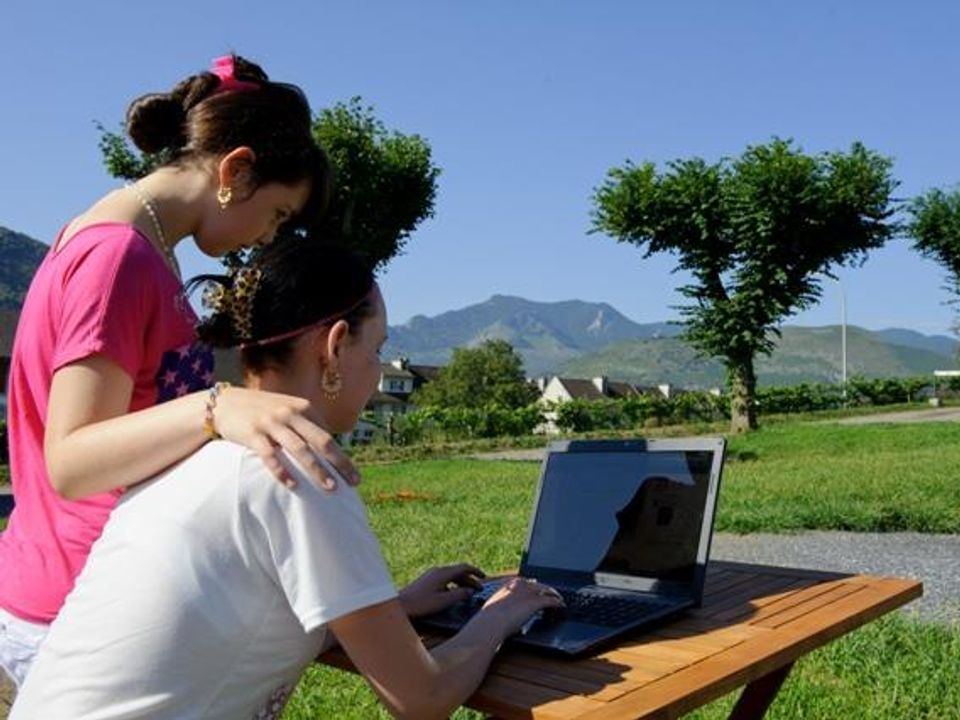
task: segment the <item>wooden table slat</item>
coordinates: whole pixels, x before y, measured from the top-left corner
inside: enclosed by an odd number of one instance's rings
[[[789,588],[758,599],[746,599],[740,598],[740,602],[733,604],[724,603],[708,614],[709,618],[719,622],[740,622],[752,624],[764,618],[830,591],[839,581],[829,581],[817,584],[807,584],[805,580],[800,580],[800,585],[794,588]]]
[[[757,579],[751,584],[739,587],[705,605],[693,613],[698,616],[718,620],[723,622],[761,608],[765,605],[782,600],[787,601],[798,592],[814,586],[811,581],[805,579],[793,580],[776,576],[768,576]]]
[[[622,665],[619,674],[607,673],[599,677],[595,674],[571,672],[570,666],[565,669],[517,660],[506,660],[496,663],[491,669],[490,674],[502,677],[525,681],[570,694],[575,694],[605,702],[609,702],[638,687],[638,683],[624,676],[624,672],[627,668]]]
[[[744,586],[756,581],[756,577],[742,572],[730,572],[717,581],[705,584],[703,598],[705,602],[709,603],[715,598],[730,591],[731,589]]]
[[[470,706],[479,711],[506,717],[515,716],[517,707],[529,708],[522,716],[548,720],[562,720],[579,717],[604,707],[604,703],[574,695],[570,695],[537,685],[532,685],[519,681],[494,675],[487,678],[484,682],[484,693],[472,699]]]
[[[827,591],[803,602],[799,602],[791,606],[757,620],[751,620],[751,624],[755,626],[773,628],[778,627],[783,624],[838,600],[846,596],[863,590],[866,586],[852,583],[842,583]]]

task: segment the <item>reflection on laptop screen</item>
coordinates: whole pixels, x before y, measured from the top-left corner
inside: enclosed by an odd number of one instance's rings
[[[526,562],[534,566],[592,573],[598,572],[648,577],[663,580],[687,582],[693,580],[713,457],[711,451],[659,451],[645,452],[553,453],[548,458]]]

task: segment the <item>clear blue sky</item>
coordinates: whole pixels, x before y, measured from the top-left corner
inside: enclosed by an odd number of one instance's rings
[[[316,110],[360,94],[389,128],[426,137],[442,170],[435,218],[424,223],[381,279],[394,323],[469,305],[501,292],[544,301],[574,299],[608,302],[639,323],[675,318],[677,276],[668,257],[643,260],[637,249],[588,233],[590,196],[609,168],[627,159],[661,161],[693,155],[715,160],[776,136],[792,137],[808,152],[847,148],[855,140],[894,158],[901,197],[960,182],[960,144],[957,137],[960,4],[944,1],[662,2],[526,0],[485,2],[360,0],[335,2],[52,2],[48,0],[4,0],[0,6],[0,224],[48,242],[63,223],[117,183],[102,170],[94,121],[117,124],[133,96],[166,89],[229,49],[259,61],[273,77],[302,85]],[[841,272],[848,322],[871,328],[907,327],[931,334],[948,332],[953,316],[940,267],[915,255],[904,241],[895,241],[860,268]],[[828,281],[822,305],[786,322],[811,325],[836,324],[840,316],[839,286]],[[184,243],[179,253],[188,276],[212,267]]]

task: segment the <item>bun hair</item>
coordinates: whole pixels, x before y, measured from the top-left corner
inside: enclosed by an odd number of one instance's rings
[[[132,101],[127,113],[126,122],[127,132],[137,148],[146,153],[156,153],[168,148],[181,147],[185,141],[184,129],[185,113],[181,104],[170,94],[149,94]]]
[[[190,109],[211,95],[219,84],[218,78],[211,73],[204,72],[181,81],[170,93],[150,93],[135,99],[128,108],[126,119],[127,132],[137,148],[145,153],[155,153],[165,150],[179,150],[187,144],[187,114]]]
[[[265,83],[269,82],[269,78],[265,71],[257,64],[238,55],[233,55],[234,67],[234,74],[237,79],[250,82],[254,82]]]

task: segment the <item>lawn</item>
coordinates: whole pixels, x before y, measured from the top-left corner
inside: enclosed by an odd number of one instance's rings
[[[802,528],[960,532],[960,513],[954,467],[960,467],[960,433],[953,424],[885,426],[780,425],[731,441],[718,515],[720,529],[743,531],[797,530]],[[410,462],[365,467],[362,489],[373,525],[398,582],[406,582],[426,566],[467,559],[493,571],[517,565],[538,470],[536,463],[490,462],[461,459]],[[815,653],[799,663],[768,716],[772,718],[960,718],[960,690],[955,678],[960,654],[960,629],[923,624],[898,616],[873,623]],[[284,716],[287,720],[317,717],[367,718],[378,715],[377,703],[361,681],[338,671],[310,668]],[[725,717],[734,699],[726,697],[692,716],[706,719]],[[476,717],[463,710],[459,717]]]
[[[960,430],[954,422],[849,426],[826,424],[777,425],[731,440],[719,507],[718,528],[742,533],[765,531],[773,532],[807,529],[870,531],[913,531],[931,533],[960,533],[960,481],[956,472],[960,465]]]

